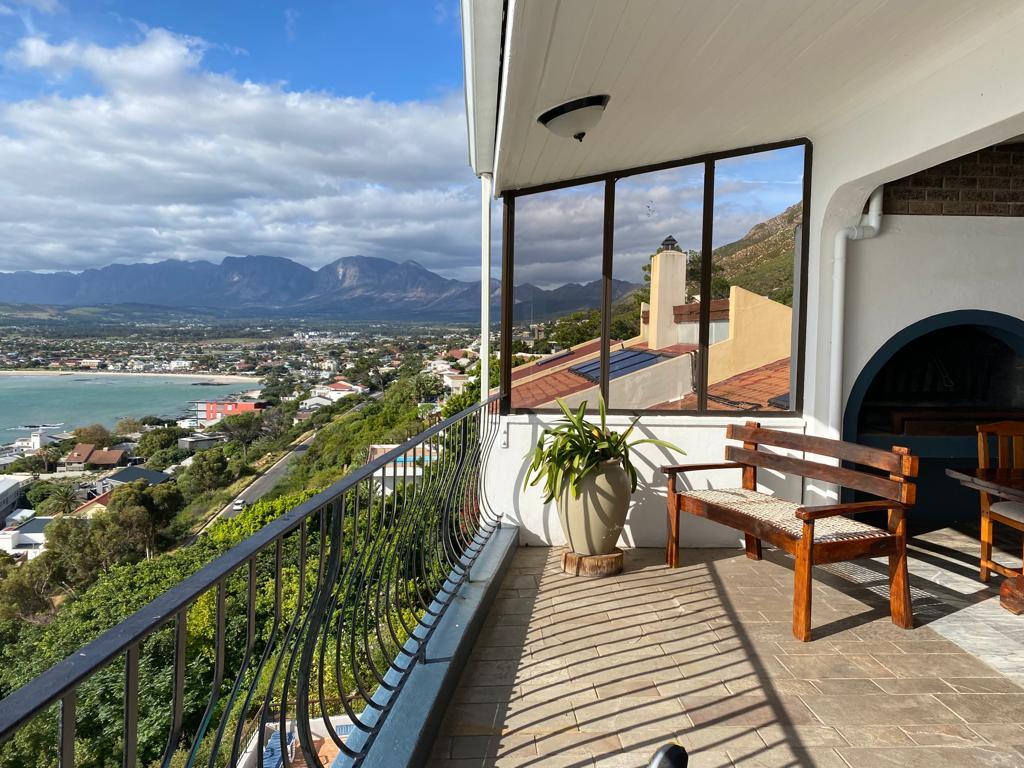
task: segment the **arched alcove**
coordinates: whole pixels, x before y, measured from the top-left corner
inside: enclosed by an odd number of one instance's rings
[[[978,498],[944,475],[947,467],[973,465],[977,456],[976,424],[1024,417],[1024,320],[1003,314],[984,310],[959,310],[936,315],[914,323],[893,336],[868,361],[854,383],[844,413],[844,439],[885,448],[903,444],[921,459],[917,506],[911,519],[913,530],[927,530],[960,523],[977,523]]]

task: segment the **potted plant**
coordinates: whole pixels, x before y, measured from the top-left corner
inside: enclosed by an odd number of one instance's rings
[[[604,400],[599,398],[600,425],[594,424],[583,418],[587,403],[583,402],[574,413],[561,400],[557,401],[564,415],[557,423],[544,429],[532,453],[532,461],[526,476],[526,485],[533,486],[543,481],[546,503],[556,499],[561,527],[572,551],[581,555],[605,555],[613,553],[624,525],[631,495],[637,486],[637,473],[631,461],[630,450],[639,444],[652,444],[682,452],[679,448],[667,442],[650,438],[627,442],[640,417],[636,417],[622,434],[608,428]]]

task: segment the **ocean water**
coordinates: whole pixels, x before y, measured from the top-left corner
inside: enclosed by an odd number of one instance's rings
[[[152,415],[168,418],[179,418],[185,415],[192,400],[220,398],[254,389],[252,384],[237,382],[215,386],[194,386],[198,383],[210,380],[183,376],[77,375],[0,375],[0,444],[8,443],[32,430],[21,428],[27,425],[62,424],[61,430],[70,430],[76,426],[99,423],[111,429],[120,418]]]

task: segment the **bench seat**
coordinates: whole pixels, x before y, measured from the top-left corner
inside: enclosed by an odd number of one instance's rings
[[[797,518],[795,513],[801,505],[756,491],[740,488],[686,491],[681,493],[683,500],[690,499],[730,510],[750,518],[752,522],[766,523],[796,541],[803,536],[803,521]],[[823,519],[815,523],[814,544],[871,539],[890,539],[893,535],[888,531],[844,516],[837,516]]]

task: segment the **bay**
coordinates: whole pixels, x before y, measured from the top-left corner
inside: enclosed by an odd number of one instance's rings
[[[96,423],[112,428],[119,418],[151,415],[167,418],[180,418],[186,415],[191,400],[222,399],[229,395],[250,391],[258,387],[255,383],[237,381],[215,386],[193,386],[212,379],[175,375],[162,376],[140,375],[0,375],[0,444],[8,443],[33,430],[22,428],[27,425],[64,424],[57,431],[69,430],[77,426]]]

